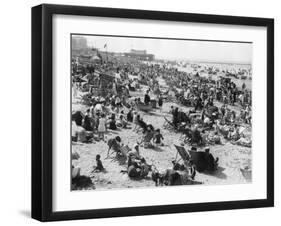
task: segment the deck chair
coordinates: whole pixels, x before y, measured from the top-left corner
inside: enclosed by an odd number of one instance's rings
[[[128,156],[128,152],[132,150],[127,146],[129,145],[124,145],[126,146],[122,146],[120,150],[120,151],[125,158],[126,156],[126,160]]]
[[[176,129],[173,123],[164,116],[165,121],[163,125],[163,128],[166,129],[171,130],[175,130]]]
[[[174,161],[178,162],[178,161],[182,159],[184,161],[186,161],[190,159],[190,154],[186,151],[184,147],[176,145],[174,145],[177,151],[176,160]],[[179,153],[180,157],[181,158],[177,161],[177,157]]]
[[[192,159],[196,167],[196,169],[198,172],[202,172],[206,170],[214,171],[216,167],[215,168],[215,164],[217,164],[217,162],[211,161],[209,161],[208,154],[202,151],[186,151],[185,148],[180,146],[174,145],[175,146],[177,150],[177,154],[179,154],[181,158],[178,161],[182,159],[183,160],[188,160]],[[176,157],[177,159],[177,156]]]

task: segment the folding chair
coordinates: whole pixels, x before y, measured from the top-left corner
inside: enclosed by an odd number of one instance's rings
[[[184,147],[176,145],[174,145],[177,151],[177,152],[176,156],[175,161],[178,162],[181,160],[185,161],[184,162],[189,160],[191,156],[190,155],[188,151],[186,151]],[[177,161],[178,154],[180,155],[180,159],[178,160]]]
[[[175,130],[176,129],[173,123],[165,117],[164,116],[165,121],[163,125],[163,128],[166,129],[171,130]]]

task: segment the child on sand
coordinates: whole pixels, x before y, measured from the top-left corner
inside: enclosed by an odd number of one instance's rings
[[[101,156],[99,154],[97,155],[96,156],[96,166],[94,170],[96,172],[100,172],[104,170],[104,169],[101,159],[100,161]]]
[[[164,144],[163,145],[162,141],[164,138],[160,132],[160,129],[158,129],[154,132],[156,132],[154,135],[154,136],[153,140],[156,145],[163,146]]]
[[[104,134],[106,131],[106,119],[104,114],[102,114],[100,119],[99,120],[98,130],[99,138],[103,140],[104,140]]]

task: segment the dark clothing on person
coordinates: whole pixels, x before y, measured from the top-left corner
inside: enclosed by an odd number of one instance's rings
[[[208,166],[207,171],[214,171],[215,169],[215,160],[212,154],[208,153],[205,158],[206,158],[206,160],[208,164],[207,163]]]
[[[72,115],[72,117],[76,123],[77,126],[82,126],[82,122],[83,118],[82,113],[79,111],[76,112],[76,113]]]
[[[163,103],[163,99],[160,97],[158,101],[159,108],[160,107],[162,107]]]
[[[108,140],[108,144],[109,148],[112,148],[114,150],[120,149],[118,148],[120,147],[115,138],[110,139]]]
[[[192,136],[192,142],[197,143],[197,144],[201,142],[202,142],[202,137],[199,131],[197,129],[193,131]]]
[[[147,94],[145,94],[144,98],[144,102],[147,106],[149,104],[150,100],[150,96]]]
[[[110,120],[109,125],[109,129],[114,130],[116,130],[117,129],[116,122],[115,120]]]
[[[156,144],[160,144],[162,139],[164,139],[162,135],[163,134],[158,133],[154,135],[155,142]]]
[[[132,165],[128,167],[128,176],[132,178],[139,178],[141,176],[141,172],[140,168],[139,168],[134,165]]]
[[[190,168],[191,178],[193,180],[194,180],[196,173],[195,165],[193,163]]]
[[[138,118],[138,124],[145,132],[147,129],[147,125],[142,119]]]
[[[172,112],[173,116],[173,123],[176,128],[179,121],[179,113],[177,108]]]
[[[127,114],[127,121],[129,122],[133,122],[133,115],[132,111],[129,111]]]
[[[104,168],[101,160],[99,159],[97,160],[96,161],[97,165],[95,169],[95,170],[99,170],[100,171],[104,170]]]
[[[86,131],[90,131],[94,129],[92,127],[91,124],[91,120],[89,116],[87,114],[84,119],[84,127]]]

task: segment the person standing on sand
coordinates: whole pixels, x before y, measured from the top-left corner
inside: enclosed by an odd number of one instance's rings
[[[161,95],[160,93],[158,101],[158,105],[160,110],[160,112],[162,112],[163,100],[162,96]]]
[[[83,127],[84,127],[86,131],[92,131],[93,129],[91,125],[91,118],[90,109],[87,109],[84,119],[84,122]]]
[[[99,138],[101,138],[104,142],[104,135],[106,131],[106,119],[104,114],[102,114],[100,120],[99,118],[98,132]]]
[[[133,116],[133,120],[134,126],[133,131],[137,131],[139,125],[138,122],[138,115],[136,111],[134,111]]]
[[[144,97],[144,101],[145,105],[149,105],[150,101],[149,90],[147,90],[145,96]]]

